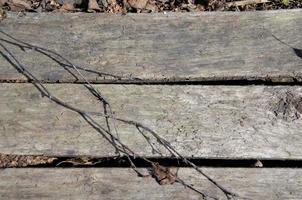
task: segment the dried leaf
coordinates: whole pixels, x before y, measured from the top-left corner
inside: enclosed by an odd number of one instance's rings
[[[117,13],[121,13],[125,12],[125,9],[117,4],[118,5],[113,6],[112,11],[112,12]]]
[[[54,0],[51,0],[50,3],[50,5],[54,8],[58,8],[60,6],[59,3]]]
[[[31,6],[27,1],[23,0],[10,0],[6,3],[9,5],[11,11],[17,11],[15,12],[24,11],[31,11],[33,10]]]
[[[77,10],[72,3],[67,2],[65,3],[64,3],[60,9],[59,10],[59,11],[64,12],[72,12]]]
[[[133,8],[138,9],[144,9],[146,6],[148,2],[148,0],[127,0],[128,4]]]
[[[116,5],[117,3],[117,1],[115,0],[106,0],[108,4],[112,5]],[[102,2],[103,2],[103,1],[102,0]]]
[[[51,1],[56,1],[57,4],[60,12],[73,12],[80,11],[80,9],[76,7],[84,1],[81,0],[53,0]],[[62,5],[61,7],[59,6]]]
[[[166,167],[162,166],[157,163],[156,163],[154,164],[153,165],[153,176],[155,177],[157,182],[161,185],[169,184],[173,184],[177,179],[177,168]]]
[[[90,12],[99,11],[97,12],[101,11],[101,10],[96,0],[89,0],[88,7],[88,11]]]
[[[153,12],[158,12],[158,7],[156,5],[156,1],[148,1],[146,7],[145,5],[145,9]]]

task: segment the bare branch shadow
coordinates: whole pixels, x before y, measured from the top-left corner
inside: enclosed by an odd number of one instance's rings
[[[292,49],[292,50],[295,54],[295,55],[301,59],[302,59],[302,49],[299,49],[292,46],[279,39],[277,36],[272,33],[271,32],[272,37],[281,43]]]

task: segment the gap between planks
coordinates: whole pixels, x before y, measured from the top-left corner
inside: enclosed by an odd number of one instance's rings
[[[30,155],[16,155],[8,154],[8,155],[0,153],[0,168],[31,168],[29,167],[38,168],[52,168],[56,167],[65,168],[79,167],[92,168],[130,168],[131,166],[128,159],[122,156],[118,157],[89,157],[85,156],[63,157],[58,157]],[[258,167],[265,168],[302,168],[302,160],[280,160],[264,159],[260,160],[250,159],[216,159],[194,158],[187,158],[190,162],[194,163],[197,167],[210,167],[227,168],[225,167],[248,168]],[[184,162],[180,159],[168,157],[155,158],[153,157],[147,157],[147,159],[162,166],[171,167],[191,167]],[[131,157],[132,162],[139,168],[148,168],[153,167],[141,158],[135,158]]]
[[[301,86],[302,82],[298,81],[295,77],[270,77],[270,79],[260,78],[255,78],[255,77],[251,80],[246,80],[246,77],[229,77],[226,79],[225,77],[219,78],[221,77],[216,77],[212,79],[190,79],[182,80],[178,79],[164,80],[105,80],[101,82],[97,81],[90,81],[91,84],[99,85],[110,84],[136,85],[207,85],[230,86],[241,86],[254,85],[275,86],[279,86],[283,85],[288,86]],[[56,82],[45,80],[41,80],[40,83],[51,85],[49,84],[85,84],[85,80],[79,80],[75,81],[71,80],[56,81]],[[0,83],[20,84],[27,83],[35,83],[35,80],[18,80],[0,79]]]

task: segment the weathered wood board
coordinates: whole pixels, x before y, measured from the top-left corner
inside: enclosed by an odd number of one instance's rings
[[[300,116],[302,112],[302,87],[294,86],[211,86],[189,85],[116,85],[95,85],[109,101],[117,117],[138,121],[149,127],[168,140],[182,154],[189,157],[217,158],[296,159],[302,159],[302,120]],[[64,156],[73,156],[86,155],[100,157],[116,155],[113,147],[100,133],[93,128],[78,114],[67,109],[42,97],[35,87],[31,84],[17,84],[1,83],[0,88],[0,152],[10,154]],[[73,105],[86,110],[103,112],[103,106],[96,99],[82,84],[49,84],[45,86],[56,96]],[[116,122],[121,140],[141,155],[158,157],[158,154],[153,154],[149,145],[135,127]],[[106,129],[105,119],[100,117],[95,119]],[[154,146],[158,147],[157,142],[146,132]],[[164,156],[169,156],[168,152],[162,151]],[[112,129],[112,120],[110,124]]]
[[[173,199],[177,200],[190,199],[202,199],[199,195],[190,190],[185,188],[177,183],[170,185],[160,185],[154,181],[151,177],[143,178],[137,177],[135,173],[129,169],[122,169],[118,168],[112,169],[97,168],[75,169],[41,169],[6,169],[0,170],[0,196],[1,200],[7,200],[22,199],[24,200],[45,199],[119,199],[138,200],[147,198],[151,200],[166,199]],[[255,200],[261,200],[265,199],[272,200],[297,200],[301,199],[302,193],[302,169],[271,169],[223,168],[203,168],[205,172],[216,179],[221,184],[242,196]],[[226,199],[220,192],[216,190],[211,184],[191,169],[179,169],[179,177],[194,184],[195,187],[208,194]]]
[[[90,81],[103,82],[121,79],[123,82],[140,81],[148,82],[161,81],[250,80],[291,81],[302,81],[301,57],[302,47],[302,12],[298,10],[278,11],[235,13],[183,13],[125,15],[93,14],[29,13],[19,18],[16,13],[9,13],[7,18],[1,24],[1,30],[17,39],[58,52],[74,63],[92,70],[96,70],[105,74],[85,73],[85,75]],[[9,44],[3,40],[15,41],[1,33],[1,44],[5,45],[9,50],[41,80],[53,82],[59,81],[66,82],[77,80],[51,58],[33,50],[24,51],[15,45]],[[0,80],[26,80],[6,60],[0,58]],[[112,77],[107,74],[115,75],[119,77]],[[274,36],[278,37],[282,42],[278,41]],[[297,48],[296,54],[292,48]]]

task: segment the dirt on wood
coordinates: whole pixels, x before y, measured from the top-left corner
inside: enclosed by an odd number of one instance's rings
[[[291,121],[296,120],[300,118],[302,113],[302,97],[298,96],[293,93],[289,91],[284,94],[284,95],[280,97],[280,99],[277,103],[273,105],[273,111],[276,117],[283,119],[287,121]]]
[[[0,168],[17,167],[21,167],[34,166],[43,164],[52,163],[52,162],[57,159],[55,157],[41,156],[37,156],[19,155],[9,155],[0,153]]]
[[[108,164],[114,160],[116,160],[115,164],[123,166],[123,162],[126,166],[128,166],[125,160],[121,159],[120,160],[113,157],[111,158],[96,158],[84,156],[70,157],[55,157],[51,156],[33,155],[22,155],[6,154],[0,153],[0,168],[10,168],[29,167],[33,167],[37,166],[38,167],[42,166],[55,167],[77,167],[94,166],[98,165],[99,166],[108,166]]]

